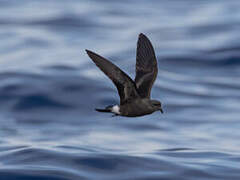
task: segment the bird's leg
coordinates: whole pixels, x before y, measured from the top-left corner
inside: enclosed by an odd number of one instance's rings
[[[118,114],[113,114],[112,117],[118,116]]]

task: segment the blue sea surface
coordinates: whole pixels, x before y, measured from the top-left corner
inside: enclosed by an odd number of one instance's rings
[[[119,1],[101,0],[70,0],[66,1],[60,0],[0,0],[0,144],[0,180],[166,180],[240,180],[240,174],[240,0],[203,0],[199,1],[181,0],[123,0]],[[134,79],[135,73],[135,61],[137,37],[141,32],[147,35],[152,42],[158,59],[159,73],[152,90],[152,98],[160,100],[163,104],[164,114],[157,112],[150,115],[136,118],[113,117],[109,114],[97,112],[93,109],[119,103],[119,97],[113,84],[95,65],[84,52],[86,48],[98,53],[107,58],[120,67]]]

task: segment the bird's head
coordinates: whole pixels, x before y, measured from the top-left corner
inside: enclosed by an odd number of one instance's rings
[[[157,100],[151,100],[151,101],[152,106],[157,110],[155,111],[159,110],[162,114],[163,112],[163,108],[162,110],[161,102]]]

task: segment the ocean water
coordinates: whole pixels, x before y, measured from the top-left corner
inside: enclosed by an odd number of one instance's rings
[[[235,0],[192,1],[188,0],[124,0],[120,1],[98,0],[67,0],[34,0],[0,0],[0,152],[0,180],[136,180],[240,180],[240,174],[240,29],[240,2]],[[135,118],[116,117],[94,111],[95,107],[102,107],[119,102],[117,91],[109,79],[89,59],[84,50],[89,49],[106,57],[119,66],[134,79],[135,73],[135,58],[137,37],[141,32],[146,34],[152,42],[158,59],[159,74],[152,91],[152,98],[160,100],[163,104],[164,114],[157,112],[151,115]]]

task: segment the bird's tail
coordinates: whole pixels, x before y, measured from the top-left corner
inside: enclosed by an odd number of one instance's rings
[[[112,112],[112,107],[114,106],[108,106],[104,109],[101,109],[95,108],[96,111],[101,112]]]
[[[101,109],[95,108],[96,111],[101,112],[111,112],[111,110],[107,109]]]

